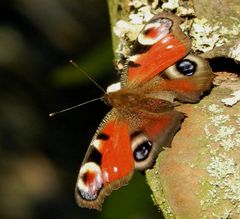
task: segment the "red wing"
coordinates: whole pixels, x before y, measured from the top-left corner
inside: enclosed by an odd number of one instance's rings
[[[167,147],[169,147],[176,132],[180,129],[182,121],[184,118],[184,114],[177,111],[172,110],[164,113],[161,113],[136,112],[141,122],[131,129],[131,141],[132,151],[135,163],[135,169],[142,171],[152,167],[160,151]]]
[[[159,152],[165,147],[169,146],[175,133],[179,129],[184,116],[183,113],[171,110],[163,113],[154,113],[138,110],[131,111],[124,109],[120,112],[113,110],[109,113],[97,132],[92,141],[89,150],[86,155],[80,170],[76,187],[76,199],[78,204],[83,207],[93,208],[99,210],[101,209],[104,198],[114,190],[128,183],[132,176],[134,169],[144,170],[152,166]],[[116,113],[120,113],[121,118],[124,117],[124,120],[117,118]],[[147,147],[149,142],[150,148]]]
[[[167,69],[162,73],[162,77],[159,80],[154,86],[151,86],[148,92],[153,93],[153,92],[157,93],[158,92],[167,91],[173,94],[174,98],[182,102],[195,102],[199,101],[200,96],[206,91],[210,89],[212,85],[213,76],[214,76],[209,65],[207,61],[199,56],[190,54],[185,57]],[[145,85],[148,86],[150,85]]]
[[[133,47],[131,56],[129,58],[129,63],[127,77],[127,83],[131,85],[143,83],[148,81],[161,72],[178,61],[189,53],[191,47],[191,43],[190,39],[185,36],[181,30],[179,26],[181,22],[180,18],[174,15],[166,13],[161,13],[161,14],[152,18],[145,26],[139,35]]]
[[[126,184],[131,178],[134,168],[134,162],[130,142],[129,128],[128,123],[116,118],[112,110],[107,116],[104,123],[101,125],[90,145],[89,151],[86,155],[80,170],[76,188],[76,198],[79,205],[84,207],[93,208],[100,210],[104,198],[114,189],[116,189]]]

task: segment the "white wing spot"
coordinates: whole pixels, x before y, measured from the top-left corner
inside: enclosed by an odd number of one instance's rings
[[[118,169],[115,165],[113,168],[114,173],[117,173],[118,171]]]
[[[169,49],[173,48],[173,45],[169,45],[165,48]]]
[[[101,140],[96,139],[93,141],[93,145],[96,149],[100,150],[100,146]]]
[[[103,179],[104,182],[109,182],[109,175],[107,171],[103,171],[103,177],[104,181]]]
[[[168,42],[169,40],[169,38],[167,37],[165,38],[163,38],[161,42],[164,44]]]
[[[115,92],[121,89],[121,85],[120,82],[116,82],[118,83],[115,83],[107,87],[107,91],[106,92],[108,93]]]

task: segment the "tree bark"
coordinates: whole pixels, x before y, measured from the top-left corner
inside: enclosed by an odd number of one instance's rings
[[[154,13],[158,13],[164,9],[185,18],[183,28],[192,40],[192,53],[201,53],[201,56],[208,59],[214,70],[217,70],[213,89],[198,104],[184,104],[176,108],[188,115],[183,122],[181,128],[174,138],[171,146],[160,153],[154,168],[146,171],[146,179],[152,191],[152,197],[154,202],[161,210],[166,218],[240,218],[240,128],[240,81],[239,77],[240,71],[239,65],[240,59],[240,11],[239,0],[224,0],[212,1],[206,0],[200,1],[196,0],[190,1],[169,1],[161,4],[157,1],[151,1],[108,0],[111,23],[116,33],[116,22],[123,21],[134,29],[133,32],[140,29],[138,23],[135,29],[129,18],[140,13],[140,17],[145,13],[149,13],[148,8]],[[117,37],[113,30],[113,49],[118,51],[117,60],[120,56],[119,44],[126,48],[121,51],[127,51],[127,47],[131,42],[131,34],[125,30],[123,36]]]

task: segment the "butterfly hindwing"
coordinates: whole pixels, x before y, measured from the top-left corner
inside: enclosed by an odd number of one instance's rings
[[[174,100],[175,99],[181,102],[189,102],[194,103],[198,101],[203,93],[211,88],[212,84],[213,76],[211,69],[207,61],[199,56],[190,54],[180,60],[175,64],[171,66],[161,73],[160,77],[156,77],[148,83],[144,84],[142,89],[145,90],[145,93],[153,94],[157,94],[161,96],[160,98],[165,98],[170,94]]]
[[[184,116],[183,113],[171,110],[170,112],[160,113],[160,114],[143,111],[134,111],[123,110],[124,114],[119,117],[117,117],[113,109],[107,116],[106,122],[103,122],[92,141],[92,142],[81,167],[76,187],[76,199],[80,206],[97,209],[100,210],[105,197],[114,190],[128,183],[132,176],[134,169],[137,169],[142,171],[152,166],[158,154],[163,148],[168,146],[177,130],[180,128],[181,122]],[[135,118],[137,115],[138,119],[131,124],[127,122],[129,118]]]
[[[172,140],[177,131],[179,130],[183,119],[184,119],[184,114],[180,112],[173,110],[168,111],[160,113],[139,112],[134,112],[133,114],[137,113],[138,117],[142,122],[138,124],[133,124],[133,127],[131,129],[131,146],[134,160],[135,164],[135,169],[142,171],[152,167],[160,151],[167,147],[169,147]]]

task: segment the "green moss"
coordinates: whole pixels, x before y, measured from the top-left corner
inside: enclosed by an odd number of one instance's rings
[[[174,219],[175,217],[169,204],[166,198],[165,197],[163,189],[164,187],[161,177],[158,172],[157,170],[159,165],[159,162],[161,162],[162,157],[164,154],[164,152],[163,152],[161,153],[160,153],[158,158],[156,161],[155,167],[146,171],[146,176],[147,182],[149,185],[153,193],[151,196],[154,202],[162,212],[165,218],[170,219]]]

